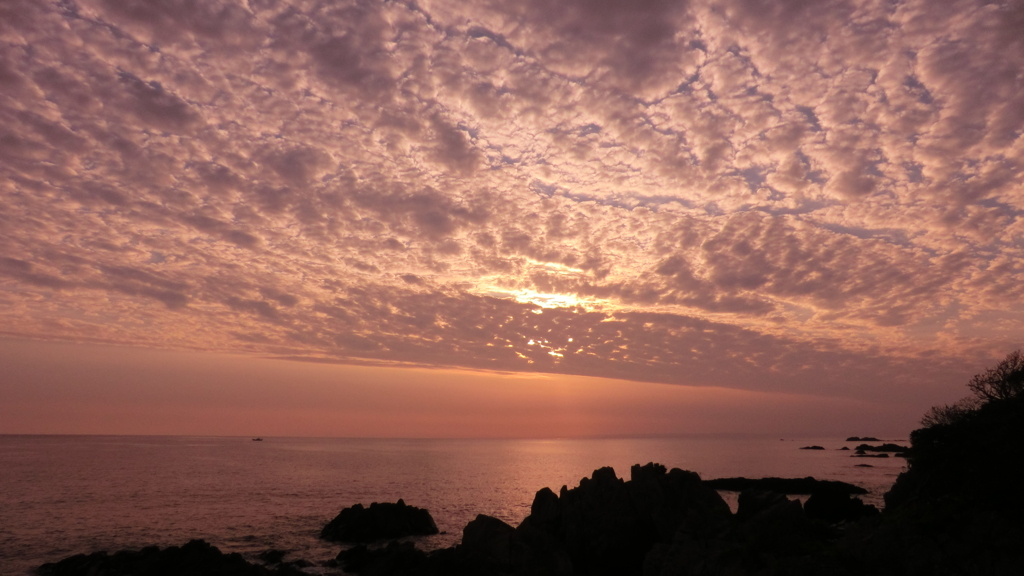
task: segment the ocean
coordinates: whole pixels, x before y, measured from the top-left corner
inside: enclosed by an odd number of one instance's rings
[[[414,539],[421,548],[432,549],[458,543],[463,527],[478,514],[492,515],[515,526],[528,514],[535,492],[542,488],[573,487],[599,467],[612,466],[620,477],[628,479],[630,465],[654,462],[697,472],[705,479],[736,476],[757,477],[811,477],[854,483],[871,492],[862,499],[881,508],[882,498],[906,463],[901,457],[856,459],[838,448],[857,445],[842,438],[785,438],[713,437],[521,440],[357,439],[265,438],[260,442],[236,437],[40,436],[0,435],[0,575],[29,574],[34,567],[77,553],[180,544],[201,537],[226,552],[238,552],[251,560],[268,548],[289,550],[289,561],[300,557],[318,564],[335,556],[342,546],[318,540],[319,530],[344,507],[403,498],[407,504],[429,509],[442,534]],[[338,574],[337,569],[311,568],[313,574]],[[806,445],[822,445],[825,451],[798,449]],[[722,493],[735,508],[735,494]],[[884,438],[904,445],[907,439]]]

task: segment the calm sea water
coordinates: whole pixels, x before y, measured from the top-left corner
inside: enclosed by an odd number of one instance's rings
[[[263,549],[276,548],[294,551],[287,559],[304,558],[316,563],[334,557],[341,546],[318,541],[318,531],[346,505],[403,499],[409,504],[429,509],[443,534],[417,540],[426,549],[452,545],[460,539],[462,528],[480,512],[516,525],[527,515],[535,492],[543,487],[574,486],[598,467],[612,465],[620,477],[628,477],[631,464],[652,462],[699,472],[704,479],[733,476],[813,477],[851,482],[872,491],[864,500],[881,507],[881,498],[906,463],[902,458],[857,459],[837,448],[855,445],[836,438],[767,439],[741,438],[589,439],[583,440],[408,440],[265,438],[263,442],[232,437],[6,436],[0,436],[0,574],[24,574],[40,564],[78,553],[159,545],[180,545],[193,538],[204,538],[225,551],[239,552],[253,560]],[[798,450],[809,443],[825,446],[827,451]],[[855,467],[866,462],[873,468]]]

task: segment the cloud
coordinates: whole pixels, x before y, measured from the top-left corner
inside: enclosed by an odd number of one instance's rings
[[[1024,341],[1010,319],[1019,318],[1024,234],[1024,112],[1018,74],[1024,48],[1017,35],[1024,13],[1015,3],[804,1],[649,2],[633,7],[614,2],[241,2],[82,2],[15,2],[0,9],[0,271],[5,323],[16,334],[351,361],[587,374],[677,383],[869,396],[891,392],[876,383],[955,373],[937,354],[973,366]]]

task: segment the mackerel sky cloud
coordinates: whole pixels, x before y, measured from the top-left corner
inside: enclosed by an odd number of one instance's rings
[[[1024,7],[1019,2],[779,0],[669,1],[245,1],[11,0],[0,5],[0,325],[7,336],[222,352],[341,363],[555,373],[778,392],[872,398],[958,390],[965,376],[1024,343]]]

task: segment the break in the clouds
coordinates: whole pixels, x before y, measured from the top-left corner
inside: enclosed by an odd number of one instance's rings
[[[1019,2],[730,0],[718,1],[381,1],[11,0],[0,5],[0,314],[5,334],[351,362],[582,374],[661,382],[828,394],[864,395],[925,385],[1024,342],[1024,9]]]

